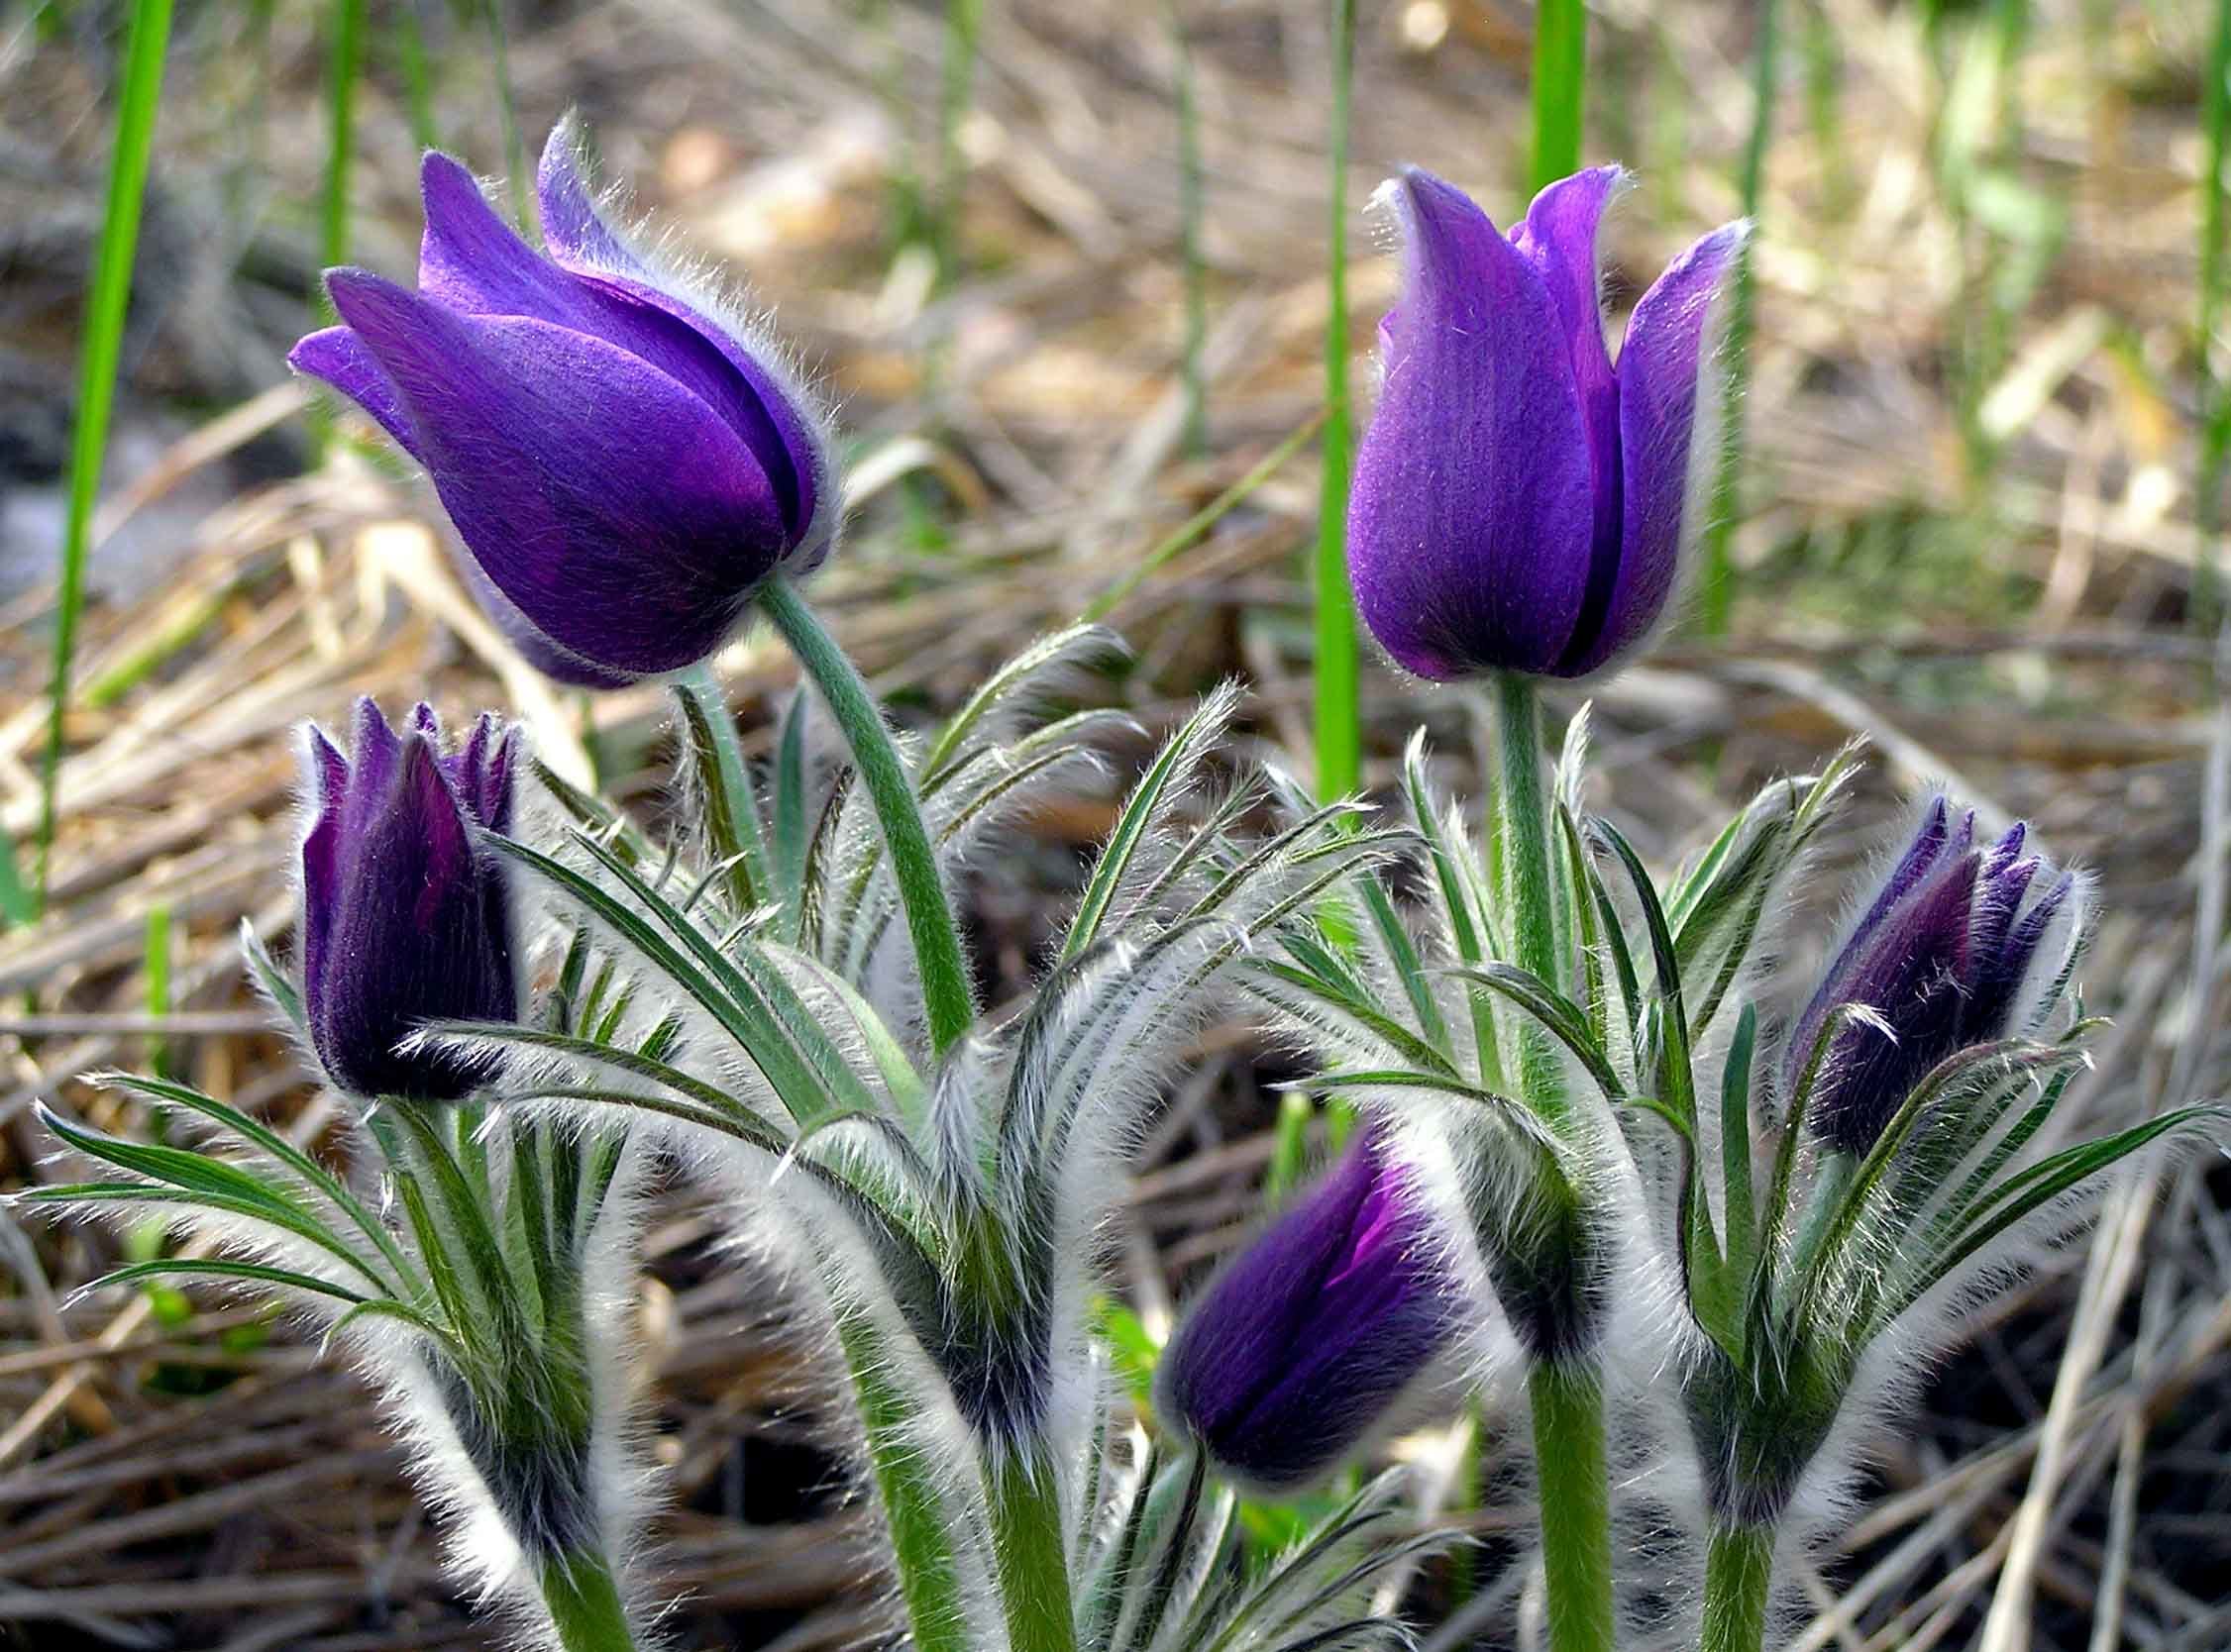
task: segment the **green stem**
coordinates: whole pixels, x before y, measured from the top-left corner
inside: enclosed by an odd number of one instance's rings
[[[1184,276],[1184,338],[1182,363],[1185,415],[1184,453],[1193,460],[1206,457],[1208,450],[1206,366],[1206,271],[1202,233],[1205,190],[1191,46],[1178,0],[1165,0],[1165,16],[1173,57],[1179,152],[1180,250]]]
[[[58,789],[74,645],[117,375],[171,15],[170,0],[136,0],[132,13],[101,238],[97,246],[81,339],[78,408],[72,436],[68,507],[56,601],[46,746],[41,766],[41,808],[36,844],[36,909],[44,910],[58,820]]]
[[[961,262],[961,214],[966,182],[966,159],[963,152],[962,129],[970,108],[982,21],[982,0],[946,0],[939,111],[939,148],[935,230],[938,283],[940,290],[950,287],[959,277]]]
[[[969,1652],[968,1619],[950,1535],[934,1472],[909,1432],[916,1412],[891,1375],[891,1359],[873,1322],[858,1309],[837,1308],[838,1337],[854,1391],[902,1599],[906,1609],[910,1644],[921,1652]]]
[[[1328,294],[1324,365],[1328,414],[1323,432],[1319,534],[1314,568],[1317,793],[1332,799],[1355,789],[1360,774],[1359,648],[1347,572],[1345,533],[1352,465],[1351,420],[1348,409],[1347,197],[1353,47],[1356,24],[1354,0],[1332,0],[1332,76],[1329,145],[1329,198]]]
[[[635,1645],[622,1600],[608,1564],[601,1556],[574,1556],[556,1559],[542,1567],[541,1582],[544,1600],[563,1652],[633,1652]]]
[[[1726,1526],[1715,1524],[1709,1538],[1700,1652],[1761,1652],[1771,1578],[1774,1535],[1770,1527],[1755,1525]]]
[[[1043,1458],[1023,1457],[987,1463],[984,1479],[991,1515],[995,1579],[1009,1635],[1009,1652],[1075,1652],[1076,1645],[1068,1567],[1062,1527],[1058,1474]]]
[[[1611,1549],[1609,1481],[1601,1377],[1594,1365],[1539,1364],[1528,1375],[1540,1505],[1540,1520],[1546,1588],[1548,1636],[1551,1652],[1614,1652],[1616,1637]]]
[[[1720,446],[1715,468],[1699,588],[1702,630],[1711,637],[1726,634],[1733,606],[1732,541],[1739,504],[1743,454],[1743,422],[1750,377],[1750,346],[1753,324],[1754,280],[1752,252],[1762,200],[1763,168],[1776,103],[1778,73],[1779,0],[1761,0],[1756,25],[1753,69],[1753,112],[1741,166],[1740,185],[1743,212],[1753,228],[1738,250],[1729,292],[1718,416]]]
[[[1535,190],[1578,170],[1582,132],[1586,14],[1582,0],[1539,0],[1533,63],[1533,132],[1532,180]]]
[[[2231,150],[2231,0],[2217,0],[2203,88],[2199,270],[2196,323],[2197,384],[2196,402],[2201,432],[2201,454],[2195,511],[2200,537],[2196,567],[2194,617],[2203,635],[2213,630],[2223,606],[2219,533],[2222,523],[2222,493],[2227,459],[2231,459],[2231,396],[2224,395],[2216,380],[2213,361],[2219,313],[2226,288],[2226,221],[2231,215],[2231,175],[2227,175],[2226,158]]]
[[[967,1033],[976,1014],[968,966],[913,784],[882,712],[856,668],[793,586],[779,576],[764,585],[757,600],[818,690],[844,737],[880,821],[913,943],[932,1048],[940,1056]]]
[[[1503,890],[1510,915],[1508,944],[1516,964],[1557,990],[1566,988],[1558,963],[1557,926],[1539,700],[1533,679],[1517,672],[1501,672],[1494,679],[1500,765],[1497,843],[1502,859]],[[1519,1098],[1548,1117],[1562,1112],[1562,1080],[1555,1057],[1541,1028],[1530,1023],[1519,1029]]]

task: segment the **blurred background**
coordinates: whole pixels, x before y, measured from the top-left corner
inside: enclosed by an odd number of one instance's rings
[[[1342,339],[1367,409],[1372,336],[1396,278],[1367,198],[1397,163],[1428,164],[1510,222],[1528,197],[1533,10],[1521,0],[1361,0],[1353,12],[1350,164],[1329,164],[1344,27],[1333,0],[191,0],[151,46],[150,0],[5,0],[0,34],[0,1187],[66,1175],[29,1113],[40,1096],[116,1130],[146,1123],[84,1077],[110,1065],[160,1067],[343,1153],[338,1123],[241,981],[240,924],[291,949],[292,725],[342,715],[353,694],[516,708],[554,763],[659,816],[672,756],[660,693],[559,694],[508,658],[447,571],[439,512],[355,416],[311,407],[281,359],[318,317],[320,265],[414,268],[422,147],[517,181],[555,119],[578,108],[635,204],[761,305],[841,404],[857,510],[819,588],[841,634],[903,716],[944,708],[1027,637],[1102,605],[1138,662],[1102,689],[1158,727],[1222,675],[1253,684],[1249,742],[1304,774],[1314,763],[1310,559],[1318,534],[1334,179],[1345,187]],[[1758,218],[1737,465],[1684,622],[1646,665],[1597,689],[1597,796],[1668,864],[1761,781],[1865,733],[1876,762],[1791,939],[1792,976],[1814,963],[1845,886],[1925,779],[1944,779],[2099,871],[2108,916],[2085,976],[2090,1006],[2114,1016],[2081,1109],[2101,1122],[2226,1091],[2222,948],[2231,866],[2231,732],[2214,666],[2226,440],[2222,156],[2231,8],[2220,0],[1603,0],[1589,9],[1585,155],[1637,173],[1606,237],[1613,326],[1668,256],[1744,211]],[[266,1311],[159,1291],[68,1297],[126,1251],[166,1242],[29,1222],[0,1207],[0,1645],[390,1651],[495,1643],[441,1581],[437,1542],[364,1393]],[[1804,1649],[1965,1647],[2003,1598],[2038,1649],[2231,1646],[2231,1177],[2212,1159],[2119,1197],[1940,1371],[1807,1581]],[[642,1327],[658,1375],[651,1409],[676,1504],[659,1569],[681,1591],[677,1644],[836,1648],[869,1632],[879,1579],[816,1426],[825,1394],[758,1284],[708,1253],[710,1224],[678,1185],[654,1226]],[[1149,1318],[1246,1230],[1272,1151],[1281,1061],[1238,1024],[1212,1032],[1142,1157],[1117,1256]],[[972,889],[973,919],[1006,983],[1024,979],[1108,810],[1092,799],[1045,813]],[[1472,1607],[1434,1647],[1536,1645],[1521,1451],[1489,1411]],[[1452,785],[1474,788],[1471,708],[1365,665],[1361,780],[1382,786],[1408,730],[1425,721]],[[722,664],[754,735],[794,681],[786,658],[747,639]],[[110,170],[143,146],[149,164],[135,252],[122,258]],[[114,412],[85,434],[113,345]],[[52,720],[57,635],[67,633],[67,696]]]

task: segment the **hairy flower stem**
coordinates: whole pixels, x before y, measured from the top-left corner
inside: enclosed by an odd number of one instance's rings
[[[1709,1539],[1700,1652],[1761,1652],[1770,1587],[1774,1534],[1770,1525],[1725,1525],[1714,1523]]]
[[[1548,1635],[1551,1652],[1614,1652],[1616,1637],[1611,1547],[1608,1466],[1601,1373],[1593,1363],[1537,1363],[1528,1375],[1540,1508],[1540,1519],[1545,1580]]]
[[[931,1045],[940,1056],[967,1033],[975,1018],[974,991],[956,924],[937,867],[921,807],[894,738],[865,680],[795,588],[780,576],[763,586],[757,602],[816,686],[842,733],[876,811],[893,865],[914,949]]]
[[[610,1567],[601,1556],[573,1555],[552,1559],[541,1567],[540,1582],[544,1600],[562,1652],[634,1652],[635,1643]]]
[[[991,1515],[994,1570],[1011,1652],[1076,1652],[1074,1617],[1062,1521],[1058,1473],[1043,1456],[1026,1456],[1012,1461],[987,1464],[984,1479]]]
[[[1556,926],[1539,701],[1531,677],[1504,671],[1493,678],[1502,774],[1497,802],[1496,840],[1501,858],[1503,890],[1510,914],[1510,943],[1515,963],[1553,987],[1564,988],[1557,963]],[[1564,1111],[1561,1077],[1544,1031],[1531,1024],[1522,1028],[1519,1043],[1520,1099],[1552,1122]]]
[[[840,1304],[836,1308],[838,1336],[859,1410],[870,1467],[883,1508],[900,1595],[906,1612],[910,1644],[920,1652],[966,1652],[968,1619],[957,1567],[935,1478],[908,1431],[914,1415],[905,1393],[893,1378],[882,1336],[864,1311]]]

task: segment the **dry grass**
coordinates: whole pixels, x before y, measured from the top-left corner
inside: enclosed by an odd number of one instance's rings
[[[1844,847],[1854,861],[1918,778],[1943,776],[2100,870],[2110,917],[2086,975],[2092,1003],[2117,1017],[2078,1112],[2117,1120],[2224,1088],[2223,943],[2231,851],[2231,723],[2184,624],[2199,553],[2189,479],[2200,6],[2039,7],[2021,62],[2018,140],[1997,126],[1982,159],[2066,214],[2060,250],[1973,375],[1978,296],[2019,255],[1948,193],[1940,75],[1913,10],[1825,0],[1797,17],[1792,92],[1770,155],[1736,634],[1724,647],[1679,640],[1600,692],[1601,798],[1671,856],[1752,784],[1862,730],[1883,756]],[[1073,615],[1315,410],[1324,35],[1316,6],[1253,0],[1193,7],[1209,184],[1211,458],[1181,459],[1175,138],[1167,42],[1121,5],[994,5],[967,148],[969,278],[942,298],[881,240],[889,181],[929,153],[937,37],[930,13],[795,0],[625,0],[515,21],[512,58],[526,131],[579,103],[622,173],[711,256],[746,271],[836,388],[879,480],[823,589],[844,637],[888,693],[940,705],[1029,632]],[[242,986],[235,929],[287,930],[292,723],[338,716],[353,693],[518,707],[549,754],[656,809],[664,734],[655,692],[560,699],[501,656],[445,570],[426,497],[352,453],[291,480],[254,482],[242,458],[299,410],[282,387],[124,477],[107,529],[153,535],[161,579],[88,614],[50,919],[0,936],[0,1182],[57,1175],[27,1113],[34,1097],[127,1126],[84,1074],[155,1057],[141,965],[148,913],[166,907],[182,934],[163,1048],[194,1080],[332,1145],[332,1121]],[[144,1295],[58,1301],[111,1256],[103,1235],[22,1227],[0,1211],[0,1621],[27,1644],[418,1649],[487,1642],[440,1581],[436,1547],[355,1384],[238,1309],[165,1320]],[[2231,1642],[2231,1181],[2208,1164],[2135,1192],[1977,1334],[1881,1469],[1881,1498],[1821,1557],[1803,1648],[2147,1646],[2202,1652]],[[666,1528],[686,1644],[842,1645],[867,1583],[810,1434],[812,1389],[678,1195],[643,1307],[679,1512]],[[305,271],[316,164],[315,50],[305,17],[281,11],[262,91],[226,8],[208,8],[179,43],[157,206],[193,225],[146,281],[142,400],[214,369],[265,387],[298,306],[272,303],[269,271]],[[1627,297],[1681,241],[1732,213],[1731,160],[1750,116],[1745,26],[1711,5],[1616,5],[1597,17],[1592,148],[1644,172],[1615,233],[1615,293]],[[1302,760],[1308,702],[1302,565],[1317,489],[1297,461],[1116,609],[1142,664],[1119,687],[1152,722],[1222,671],[1252,676],[1259,737]],[[1397,159],[1433,164],[1509,209],[1520,161],[1527,15],[1492,4],[1416,0],[1367,15],[1357,75],[1356,199]],[[1237,1027],[1212,1040],[1141,1165],[1128,1261],[1140,1291],[1169,1291],[1247,1221],[1275,1077]],[[0,139],[51,187],[28,193],[4,279],[32,291],[40,203],[66,219],[99,149],[97,42],[0,44]],[[34,817],[48,602],[36,589],[0,611],[0,816],[20,840]],[[1019,977],[1096,814],[1054,816],[977,894],[1004,971]],[[416,225],[400,101],[372,93],[364,114],[362,258],[401,271]],[[1459,764],[1471,744],[1466,706],[1366,677],[1376,774],[1421,715]],[[476,40],[448,41],[444,136],[489,170],[503,150]],[[1529,1644],[1523,1567],[1484,1598],[1487,1644]],[[787,663],[749,644],[725,663],[747,708],[788,687]],[[1800,96],[1809,29],[1823,30],[1841,81],[1833,110]],[[1352,283],[1359,350],[1392,288],[1378,259]],[[1971,465],[1973,429],[1992,435],[1995,468]]]

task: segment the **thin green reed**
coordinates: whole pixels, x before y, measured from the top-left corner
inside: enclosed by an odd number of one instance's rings
[[[435,110],[432,73],[416,0],[406,0],[397,8],[391,37],[397,66],[405,87],[408,113],[414,142],[421,150],[439,148],[440,138]]]
[[[1334,797],[1354,789],[1360,776],[1359,656],[1356,623],[1347,580],[1345,530],[1352,462],[1352,438],[1348,376],[1347,227],[1351,90],[1356,20],[1354,0],[1333,0],[1330,33],[1329,229],[1325,372],[1327,417],[1323,433],[1319,534],[1314,569],[1315,593],[1317,788],[1321,797]]]
[[[355,145],[356,97],[362,75],[366,21],[366,0],[333,0],[329,21],[326,86],[328,126],[328,150],[321,208],[321,264],[330,267],[350,261],[350,181]]]
[[[508,57],[508,40],[502,0],[482,0],[482,13],[489,40],[491,73],[497,95],[502,127],[508,183],[515,221],[532,238],[537,226],[536,205],[527,166],[525,144],[518,115]]]
[[[102,233],[96,251],[81,340],[78,411],[73,436],[68,509],[57,593],[35,880],[39,907],[45,906],[57,814],[57,791],[71,665],[124,331],[171,14],[170,0],[135,0],[129,31]]]
[[[1753,235],[1738,249],[1728,301],[1720,413],[1721,439],[1704,538],[1699,595],[1701,628],[1708,635],[1724,635],[1728,628],[1734,594],[1730,549],[1739,511],[1744,450],[1745,402],[1751,378],[1754,296],[1753,250],[1761,209],[1764,164],[1777,103],[1780,0],[1760,0],[1753,57],[1753,117],[1741,162],[1739,183],[1744,215],[1753,223]]]
[[[960,224],[966,169],[961,132],[970,109],[981,31],[984,0],[946,0],[939,111],[938,191],[934,224],[936,260],[940,287],[948,287],[958,277],[960,264]]]
[[[1204,360],[1207,328],[1206,271],[1202,240],[1205,188],[1192,52],[1180,0],[1166,0],[1165,12],[1172,53],[1179,153],[1180,241],[1184,282],[1184,335],[1182,376],[1185,399],[1184,450],[1191,459],[1205,457],[1208,451],[1206,368]]]
[[[2226,151],[2231,135],[2231,0],[2217,0],[2203,93],[2204,139],[2196,337],[2197,408],[2201,426],[2201,454],[2197,482],[2196,519],[2200,537],[2196,567],[2200,599],[2194,604],[2196,622],[2212,627],[2221,612],[2220,533],[2226,461],[2231,455],[2231,397],[2216,380],[2213,358],[2225,287],[2227,197]]]
[[[1530,180],[1536,190],[1578,169],[1580,164],[1585,73],[1585,9],[1580,0],[1540,0],[1537,13],[1533,72],[1533,144]]]

